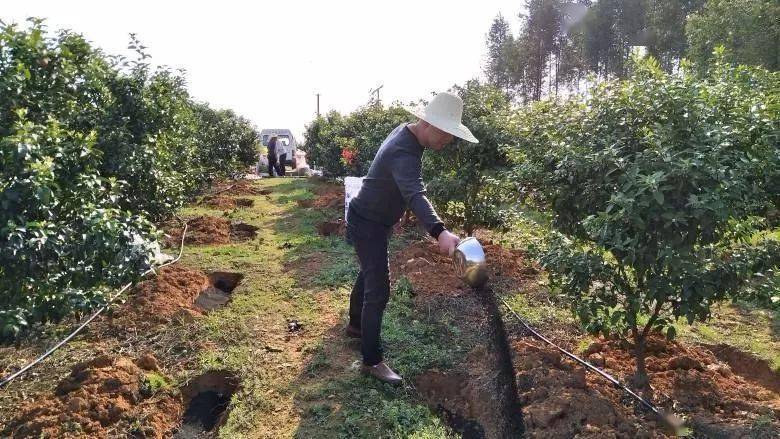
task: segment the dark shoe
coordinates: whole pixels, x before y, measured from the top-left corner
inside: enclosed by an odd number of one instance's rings
[[[345,329],[345,333],[347,337],[354,338],[358,338],[358,339],[362,337],[362,330],[351,325],[347,325]]]
[[[362,365],[361,370],[364,374],[372,376],[380,381],[394,385],[402,384],[402,377],[397,374],[388,366],[383,362],[381,362],[373,366]]]

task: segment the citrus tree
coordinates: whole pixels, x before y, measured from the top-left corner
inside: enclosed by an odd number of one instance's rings
[[[366,174],[380,145],[393,129],[402,123],[410,121],[414,118],[399,105],[394,104],[387,108],[375,102],[346,115],[333,111],[315,120],[306,127],[304,148],[307,153],[307,161],[323,169],[323,173],[326,177],[361,176]]]
[[[461,86],[456,86],[450,91],[459,95],[464,103],[463,124],[470,128],[480,143],[471,143],[459,138],[439,152],[426,152],[423,162],[423,174],[431,200],[435,205],[437,212],[445,218],[448,224],[462,226],[470,237],[478,227],[497,226],[502,223],[502,205],[507,202],[508,193],[501,177],[508,164],[503,147],[513,139],[507,126],[510,109],[510,104],[505,94],[495,87],[472,80]]]
[[[764,217],[779,204],[780,182],[780,75],[758,68],[730,66],[719,59],[708,78],[698,79],[691,74],[666,75],[653,60],[641,63],[633,77],[626,81],[603,83],[586,102],[543,103],[515,116],[518,137],[510,154],[515,165],[513,180],[526,199],[553,213],[555,230],[540,257],[553,283],[588,331],[630,340],[636,359],[635,386],[648,389],[645,361],[645,340],[653,331],[662,331],[670,338],[675,337],[675,321],[682,318],[689,323],[709,318],[712,305],[739,294],[741,287],[780,262],[779,243],[763,232],[770,227]]]
[[[124,185],[114,178],[101,175],[104,155],[97,145],[97,134],[93,125],[82,119],[99,100],[92,92],[108,67],[101,57],[79,36],[64,32],[52,38],[47,37],[41,22],[36,20],[29,30],[11,26],[0,27],[0,197],[0,339],[14,336],[31,323],[61,318],[76,310],[85,310],[103,302],[106,289],[133,279],[150,264],[155,228],[146,220],[117,206]]]
[[[0,338],[12,337],[33,323],[53,320],[102,304],[108,290],[135,278],[150,265],[157,233],[150,221],[166,218],[214,176],[223,175],[254,162],[257,133],[251,123],[229,111],[214,112],[194,103],[187,93],[184,78],[165,68],[151,69],[141,45],[133,38],[130,46],[138,50],[137,60],[109,57],[93,47],[81,36],[69,31],[49,32],[41,19],[32,19],[27,27],[0,23]],[[198,116],[208,110],[218,115],[216,120]]]

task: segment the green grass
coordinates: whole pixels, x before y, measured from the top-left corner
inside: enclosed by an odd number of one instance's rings
[[[408,279],[402,277],[396,284],[385,314],[382,336],[388,347],[388,357],[402,376],[412,377],[432,368],[447,368],[452,366],[456,359],[464,355],[469,347],[462,342],[463,338],[451,321],[453,316],[442,315],[437,319],[423,315],[414,306],[412,298],[413,291]]]
[[[692,343],[715,344],[725,343],[746,352],[751,353],[757,357],[766,360],[773,369],[780,372],[780,312],[768,310],[744,304],[722,304],[714,308],[712,318],[703,323],[699,322],[689,325],[682,318],[675,326],[681,339]]]
[[[395,388],[362,376],[358,369],[360,355],[356,350],[345,361],[343,339],[324,337],[325,332],[335,330],[324,316],[336,314],[342,326],[351,286],[358,271],[354,251],[339,237],[321,237],[316,232],[316,224],[341,216],[338,208],[328,210],[300,208],[296,201],[313,197],[314,182],[301,179],[261,180],[258,185],[271,189],[271,196],[252,196],[254,207],[229,211],[228,218],[260,227],[258,237],[251,241],[219,246],[187,246],[182,263],[207,271],[220,270],[241,272],[246,276],[233,292],[230,304],[206,315],[192,334],[212,347],[201,352],[198,363],[203,370],[226,369],[234,371],[241,379],[241,390],[233,397],[229,419],[220,432],[220,437],[273,437],[284,436],[328,438],[333,437],[402,437],[435,438],[447,437],[447,431],[437,416],[408,388]],[[444,343],[452,334],[445,323],[415,319],[410,291],[399,291],[388,306],[383,332],[390,360],[409,379],[429,367],[449,364],[458,350]],[[309,337],[296,348],[286,338],[286,318],[298,318]],[[197,206],[183,209],[182,216],[223,215],[220,210]],[[307,264],[315,259],[318,265]]]
[[[162,389],[169,388],[171,385],[168,380],[165,376],[159,373],[155,372],[146,372],[144,378],[143,386],[145,390],[153,394]]]

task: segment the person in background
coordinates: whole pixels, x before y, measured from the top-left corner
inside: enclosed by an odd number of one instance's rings
[[[278,139],[276,148],[277,148],[278,163],[277,168],[277,174],[280,176],[285,176],[286,172],[285,165],[287,158],[288,153],[286,144],[284,139]]]
[[[459,238],[447,230],[427,198],[421,175],[421,159],[425,149],[440,151],[456,137],[475,143],[479,142],[461,122],[463,103],[459,96],[449,93],[439,93],[426,107],[409,111],[419,119],[415,123],[398,125],[380,146],[358,193],[349,204],[347,214],[347,240],[355,249],[359,262],[359,272],[350,297],[349,323],[345,330],[347,337],[360,338],[363,359],[362,372],[387,383],[400,384],[403,380],[383,360],[380,333],[383,314],[390,295],[388,256],[388,243],[393,227],[409,207],[433,238],[437,239],[440,253],[451,256],[459,242]]]
[[[277,136],[272,136],[269,141],[267,147],[267,151],[268,169],[269,177],[274,177],[274,170],[278,169],[277,156],[278,139]]]

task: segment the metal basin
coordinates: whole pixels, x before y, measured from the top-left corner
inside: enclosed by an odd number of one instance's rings
[[[456,274],[471,287],[478,288],[484,285],[487,281],[489,276],[489,272],[483,248],[477,239],[472,236],[461,241],[456,248],[453,255],[453,263]]]

